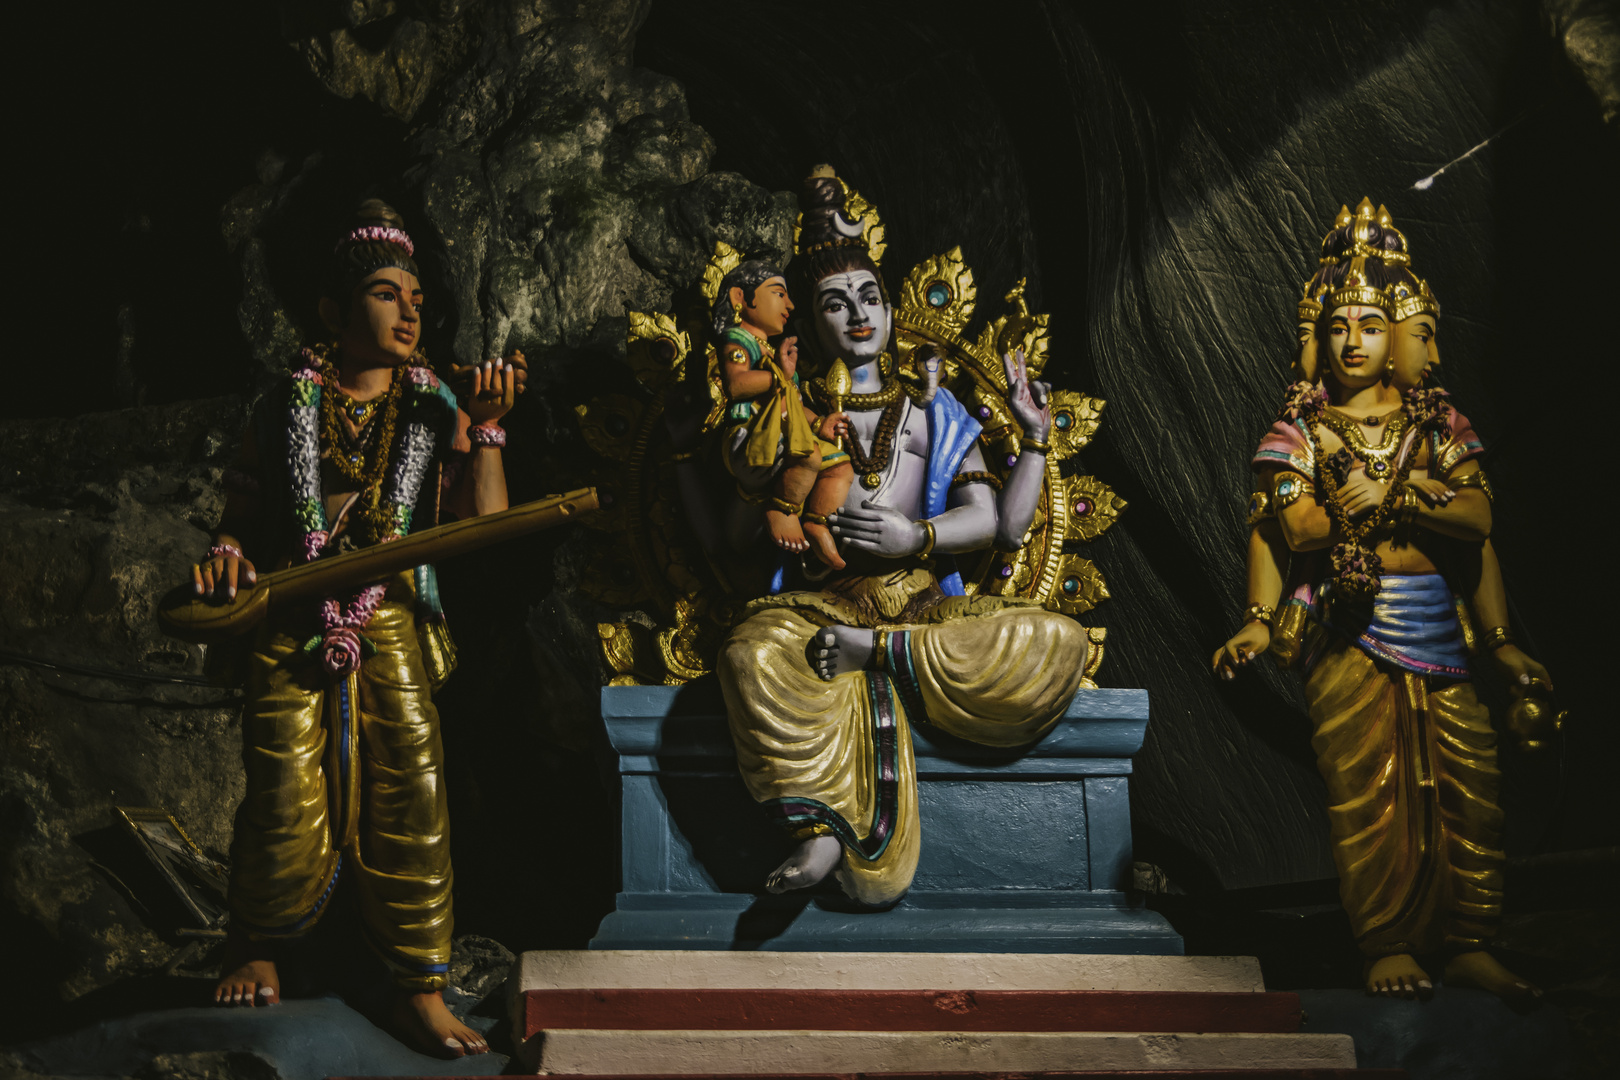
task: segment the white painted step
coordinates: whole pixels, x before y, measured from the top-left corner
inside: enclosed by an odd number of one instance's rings
[[[896,990],[1006,990],[1264,992],[1259,962],[1253,957],[1232,957],[1064,954],[789,952],[695,950],[576,950],[523,952],[508,990],[516,997],[531,989],[739,989],[766,988]]]
[[[649,1031],[643,1030],[550,1030],[532,1040],[525,1055],[543,1075],[680,1074],[855,1072],[1017,1072],[1154,1069],[1170,1070],[1355,1068],[1355,1052],[1350,1036],[1334,1034],[1001,1033],[805,1031]]]

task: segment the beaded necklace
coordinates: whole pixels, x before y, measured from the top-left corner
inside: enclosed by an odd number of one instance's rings
[[[869,490],[875,490],[881,485],[884,471],[888,468],[892,457],[894,440],[905,405],[905,400],[898,392],[898,382],[890,384],[896,391],[884,409],[874,436],[870,455],[861,449],[858,438],[852,434],[844,440],[855,472],[860,476],[862,485]]]
[[[1392,417],[1379,448],[1369,447],[1354,426],[1325,408],[1319,408],[1302,424],[1313,451],[1317,483],[1325,496],[1326,510],[1345,539],[1331,549],[1330,560],[1335,572],[1336,595],[1353,604],[1371,600],[1381,588],[1382,558],[1365,541],[1382,527],[1394,521],[1414,456],[1406,453],[1397,463],[1392,460],[1407,442],[1402,436],[1412,419],[1405,410]],[[1323,451],[1314,420],[1334,431],[1361,462],[1368,477],[1389,483],[1379,504],[1358,523],[1353,521],[1342,505],[1340,484]]]
[[[365,511],[377,543],[393,540],[409,531],[411,515],[434,451],[436,436],[426,422],[427,408],[412,408],[405,432],[396,442],[393,429],[401,398],[408,385],[413,406],[427,406],[440,385],[419,354],[395,374],[383,419],[387,423],[373,449],[374,459],[368,466],[364,454],[358,471],[369,489],[381,485],[376,504]],[[323,410],[323,388],[329,381],[333,399],[340,394],[331,348],[319,347],[302,351],[303,366],[294,372],[288,408],[288,461],[294,523],[300,534],[299,553],[305,563],[318,557],[331,539],[321,477],[321,419],[332,420],[332,409]],[[357,671],[363,648],[370,644],[359,632],[367,626],[388,587],[380,582],[349,596],[346,603],[330,596],[321,605],[322,632],[304,645],[307,652],[319,650],[322,664],[335,680]],[[332,443],[333,459],[341,459],[340,446]]]

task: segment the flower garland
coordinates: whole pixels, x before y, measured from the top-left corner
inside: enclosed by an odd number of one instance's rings
[[[1288,387],[1283,405],[1278,414],[1278,421],[1293,422],[1301,419],[1314,420],[1324,412],[1328,401],[1326,391],[1321,385],[1305,381],[1298,381]]]
[[[1365,541],[1372,534],[1395,519],[1415,457],[1410,446],[1403,447],[1397,468],[1379,504],[1357,526],[1344,510],[1340,498],[1340,484],[1336,470],[1330,467],[1331,459],[1325,459],[1313,422],[1304,425],[1317,465],[1317,482],[1324,494],[1328,513],[1345,539],[1331,549],[1330,560],[1335,573],[1334,584],[1337,595],[1351,603],[1370,601],[1381,589],[1382,559]],[[1419,437],[1446,424],[1451,413],[1445,390],[1426,390],[1410,390],[1403,393],[1403,411]],[[1346,450],[1340,449],[1333,457],[1350,457]],[[1296,396],[1292,391],[1307,384],[1296,384],[1291,390],[1290,405]],[[1302,411],[1301,415],[1312,417],[1317,414]],[[1307,402],[1307,395],[1296,395]]]
[[[293,373],[288,413],[288,447],[293,519],[299,533],[298,552],[303,562],[314,561],[330,541],[330,526],[326,516],[320,472],[320,436],[323,387],[329,379],[335,385],[335,368],[329,363],[329,349],[301,351],[303,365]],[[412,510],[435,449],[435,434],[426,422],[427,409],[412,407],[406,427],[396,446],[379,443],[373,451],[390,462],[377,506],[367,514],[367,522],[379,544],[396,539],[409,531]],[[334,680],[356,672],[363,656],[376,650],[361,633],[370,622],[387,589],[386,582],[362,588],[345,601],[327,597],[320,609],[322,632],[306,643],[305,652],[319,651],[321,664]],[[394,374],[396,383],[403,379],[409,388],[413,406],[422,405],[437,394],[439,382],[418,355],[412,357],[408,366]]]

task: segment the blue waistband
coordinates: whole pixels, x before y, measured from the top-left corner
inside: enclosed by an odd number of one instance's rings
[[[1365,651],[1415,673],[1460,679],[1468,678],[1468,656],[1451,588],[1439,574],[1385,575],[1370,612],[1357,618],[1334,610],[1332,625],[1353,637]]]

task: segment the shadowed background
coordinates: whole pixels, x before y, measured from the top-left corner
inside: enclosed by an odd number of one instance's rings
[[[27,169],[15,226],[30,272],[12,321],[0,481],[8,539],[0,564],[0,726],[0,925],[59,996],[77,999],[167,961],[177,944],[90,855],[111,804],[165,805],[214,853],[224,854],[240,785],[235,701],[217,690],[125,678],[194,676],[202,657],[157,635],[148,605],[201,552],[247,406],[311,328],[312,282],[341,216],[364,193],[391,199],[417,238],[429,294],[429,355],[467,361],[511,345],[529,354],[536,380],[509,423],[514,499],[560,490],[589,467],[571,406],[623,381],[624,310],[658,310],[696,277],[713,239],[784,252],[792,197],[809,165],[828,160],[884,213],[891,284],[922,257],[960,243],[987,301],[1027,274],[1032,310],[1052,313],[1051,380],[1110,402],[1084,464],[1131,503],[1124,520],[1090,549],[1114,596],[1088,618],[1111,629],[1103,685],[1148,687],[1154,714],[1133,789],[1138,855],[1195,894],[1330,878],[1325,819],[1296,680],[1265,664],[1230,685],[1211,680],[1208,659],[1241,617],[1248,456],[1276,409],[1291,353],[1293,304],[1334,212],[1366,195],[1388,205],[1441,303],[1442,380],[1484,439],[1498,506],[1495,534],[1522,644],[1549,667],[1574,721],[1563,747],[1534,759],[1504,750],[1512,857],[1615,844],[1608,792],[1618,751],[1601,634],[1612,599],[1605,518],[1610,279],[1616,128],[1539,5],[1509,0],[1312,7],[1257,0],[1117,6],[1047,2],[882,4],[858,11],[794,3],[446,2],[150,12],[128,7],[32,31],[33,41],[74,43],[73,78],[13,69]],[[613,901],[616,810],[592,760],[590,702],[598,677],[593,620],[611,615],[576,596],[584,539],[544,536],[446,564],[443,583],[464,666],[441,698],[455,835],[458,930],[494,936],[512,949],[580,946]],[[1423,191],[1416,182],[1489,139]]]

